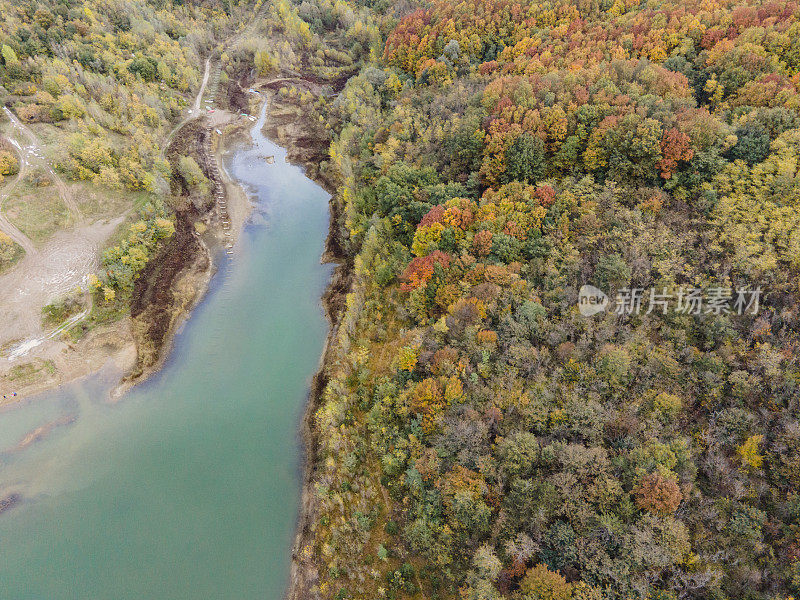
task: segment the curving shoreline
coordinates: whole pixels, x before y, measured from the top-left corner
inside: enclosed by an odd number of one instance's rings
[[[228,170],[256,200],[255,217],[243,232],[235,263],[222,260],[203,300],[174,339],[174,347],[162,371],[125,395],[121,402],[108,404],[104,399],[116,373],[90,379],[7,410],[0,437],[11,441],[38,438],[21,452],[8,455],[0,495],[19,492],[23,502],[0,521],[0,530],[9,547],[29,548],[0,569],[12,593],[26,589],[43,597],[62,598],[79,591],[96,598],[257,597],[279,598],[285,591],[300,496],[298,427],[329,328],[320,300],[334,267],[320,264],[329,227],[328,193],[283,159],[286,153],[255,129],[252,144],[241,144],[225,159]],[[44,435],[46,425],[68,413],[77,415],[74,423]],[[73,542],[84,550],[76,555],[60,549]],[[278,157],[276,166],[266,166],[261,159],[264,154]],[[55,530],[65,534],[51,543]],[[55,543],[58,556],[49,556]]]
[[[214,252],[223,245],[224,233],[212,199],[199,209],[190,203],[176,211],[176,234],[147,265],[137,281],[138,288],[130,314],[117,321],[97,326],[75,343],[52,338],[37,351],[34,361],[54,365],[53,373],[2,392],[9,397],[0,399],[0,408],[44,392],[51,391],[91,375],[110,365],[122,374],[122,379],[109,394],[115,399],[160,371],[171,350],[174,336],[205,295],[215,270]],[[332,194],[333,184],[320,174],[319,163],[308,151],[302,120],[302,116],[288,123],[285,119],[276,119],[268,108],[263,130],[267,136],[286,148],[291,162],[304,166],[308,177]],[[253,207],[247,192],[227,174],[224,167],[219,169],[221,182],[225,189],[230,220],[230,232],[235,243]],[[224,128],[216,138],[216,154],[218,164],[224,164],[223,155],[249,135],[251,122],[242,116],[227,120],[221,111],[215,114],[215,126]],[[341,260],[336,242],[331,243],[336,218],[335,199],[331,198],[331,230],[322,262],[337,262]],[[189,129],[181,138],[196,139],[200,147],[204,144],[202,119],[186,121],[182,129]],[[279,96],[270,90],[264,90],[264,102],[280,106]],[[203,222],[208,228],[201,234],[194,228],[197,222]],[[158,322],[155,333],[148,318]],[[213,175],[209,169],[205,174],[211,179]]]
[[[65,342],[59,339],[47,340],[32,359],[46,364],[49,360],[55,367],[53,374],[14,388],[15,396],[11,396],[11,389],[4,391],[8,398],[0,398],[0,407],[10,405],[39,394],[54,390],[94,374],[110,364],[122,374],[122,379],[109,394],[113,398],[118,398],[130,389],[160,371],[171,349],[174,335],[205,295],[214,272],[213,255],[223,238],[221,229],[213,220],[214,205],[210,204],[205,211],[176,211],[176,220],[182,221],[183,231],[176,236],[150,261],[137,282],[140,294],[148,294],[143,283],[148,272],[157,272],[170,260],[178,260],[168,286],[161,285],[162,291],[172,297],[163,298],[159,310],[169,313],[168,324],[157,347],[149,349],[155,357],[141,365],[142,341],[137,335],[142,327],[141,319],[137,320],[142,311],[135,311],[119,320],[98,326],[77,342]],[[227,192],[229,209],[231,213],[231,232],[233,239],[237,239],[253,206],[246,192],[225,173],[224,169],[220,169],[222,182]],[[241,142],[241,135],[249,136],[249,121],[238,118],[228,124],[219,139],[216,151],[218,158],[231,146]],[[198,234],[193,224],[203,219],[210,225],[204,234]],[[187,243],[194,246],[187,252],[185,247]]]
[[[321,300],[329,326],[325,343],[320,349],[319,367],[312,378],[302,418],[297,424],[301,441],[300,504],[297,508],[296,523],[288,586],[285,593],[288,598],[303,598],[314,582],[314,565],[304,558],[303,551],[314,513],[313,492],[313,478],[317,441],[312,421],[326,384],[326,371],[338,326],[340,310],[350,286],[351,267],[345,260],[338,235],[339,215],[333,183],[320,174],[319,163],[309,158],[307,137],[304,144],[294,145],[292,135],[303,135],[302,117],[287,125],[286,118],[274,119],[268,111],[262,131],[287,149],[287,158],[292,162],[304,166],[308,177],[331,193],[329,204],[329,227],[321,262],[338,263]],[[194,252],[171,280],[169,291],[173,293],[182,289],[182,301],[175,304],[175,310],[169,316],[169,324],[153,362],[134,375],[125,377],[112,391],[112,397],[116,398],[158,373],[170,355],[175,334],[206,295],[215,269],[212,255],[220,237],[215,235],[213,219],[209,218],[210,228],[203,234],[197,234],[193,227],[191,233],[197,242]],[[137,362],[134,328],[140,312],[108,326],[92,331],[69,351],[73,360],[81,360],[83,368],[68,380],[46,382],[35,391],[42,392],[95,373],[112,360],[120,372],[132,373]],[[233,223],[236,236],[240,233],[252,204],[245,190],[220,169],[229,198],[229,206],[237,205],[241,211]],[[242,142],[241,135],[249,135],[249,121],[240,118],[225,129],[216,150],[219,158],[231,147]],[[101,349],[114,341],[120,346],[113,356],[86,356],[80,344],[88,344],[91,339]],[[181,246],[177,245],[171,249],[168,245],[152,262],[153,274],[169,260],[169,253],[179,251]],[[26,445],[35,443],[49,432],[49,427],[31,433]],[[185,225],[193,225],[194,220],[186,218]]]

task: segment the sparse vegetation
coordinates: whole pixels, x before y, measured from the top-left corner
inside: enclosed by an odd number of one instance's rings
[[[47,328],[55,328],[62,325],[71,318],[78,314],[85,309],[85,305],[83,295],[80,291],[76,293],[56,301],[44,307],[42,311],[43,315],[43,325]]]
[[[4,379],[18,386],[23,385],[28,385],[33,382],[52,375],[55,373],[55,365],[52,360],[45,360],[37,359],[35,360],[26,362],[12,367],[8,373],[4,375]]]
[[[54,186],[35,188],[24,182],[20,182],[16,187],[14,193],[9,196],[3,204],[3,210],[8,219],[13,223],[35,243],[43,242],[52,236],[55,232],[69,227],[73,222],[68,209],[59,196],[58,191]]]

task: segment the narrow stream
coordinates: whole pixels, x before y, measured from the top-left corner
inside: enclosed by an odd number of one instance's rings
[[[327,193],[303,175],[302,170],[285,162],[285,151],[262,136],[264,109],[252,132],[254,142],[232,152],[226,163],[229,173],[250,191],[258,203],[254,218],[241,237],[234,262],[222,262],[207,295],[177,337],[170,357],[163,371],[112,405],[105,400],[115,373],[106,373],[0,412],[0,496],[19,491],[22,502],[0,515],[0,599],[168,600],[173,599],[281,599],[287,583],[290,552],[299,501],[299,423],[313,373],[317,368],[328,327],[319,301],[332,269],[319,263],[329,222]],[[14,449],[30,431],[55,422],[40,441]],[[266,155],[275,155],[274,165],[266,163]]]

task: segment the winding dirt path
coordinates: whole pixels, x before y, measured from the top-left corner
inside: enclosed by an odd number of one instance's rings
[[[169,132],[162,145],[160,153],[160,159],[163,160],[175,134],[185,125],[189,122],[201,116],[204,112],[201,107],[202,103],[202,99],[210,76],[211,66],[211,59],[207,58],[205,64],[205,70],[202,82],[192,108],[188,110],[188,115],[182,120]]]
[[[0,194],[0,230],[10,237],[13,241],[23,248],[27,255],[32,255],[37,253],[37,249],[31,240],[20,230],[9,221],[2,212],[4,202],[17,185],[19,181],[23,178],[27,170],[27,163],[24,158],[17,142],[9,139],[8,141],[18,150],[18,154],[19,170],[14,180],[8,184],[2,194]]]
[[[42,145],[33,131],[21,122],[9,108],[2,107],[14,127],[20,131],[30,142],[29,146],[20,149],[22,161],[33,163],[39,163],[47,172],[53,180],[59,192],[60,197],[74,217],[77,224],[82,224],[84,221],[84,217],[68,186],[54,170],[49,163],[43,156]]]
[[[192,107],[188,112],[188,115],[175,126],[166,137],[161,150],[160,157],[163,161],[167,150],[175,134],[185,125],[189,122],[205,114],[204,106],[202,106],[203,98],[211,73],[211,59],[210,57],[205,60],[205,70],[201,85]],[[253,31],[259,22],[260,14],[264,9],[263,8],[255,14],[246,27],[221,44],[223,49],[236,45],[243,36]]]
[[[0,230],[11,238],[16,243],[23,248],[27,255],[35,255],[37,251],[31,240],[21,231],[17,228],[0,212]]]
[[[207,58],[205,64],[205,69],[203,78],[200,89],[194,103],[193,107],[192,114],[198,114],[200,110],[201,106],[202,98],[206,88],[208,81],[210,73],[210,58]]]

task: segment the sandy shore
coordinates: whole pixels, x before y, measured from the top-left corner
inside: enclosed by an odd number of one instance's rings
[[[74,381],[98,371],[111,362],[117,370],[128,371],[135,362],[136,350],[130,330],[130,320],[126,318],[114,323],[93,329],[80,340],[74,343],[59,339],[49,339],[23,358],[5,365],[6,373],[12,373],[12,380],[5,379],[0,382],[0,395],[6,396],[0,400],[0,406],[6,405]],[[23,373],[13,379],[13,371],[15,367]],[[32,382],[29,377],[36,377]]]
[[[48,336],[41,331],[40,319],[36,319],[40,340],[23,355],[12,360],[0,358],[0,397],[1,407],[94,374],[110,364],[116,371],[129,374],[135,372],[138,351],[135,320],[125,317],[119,321],[94,328],[75,343],[59,335]],[[201,219],[207,230],[196,236],[207,259],[205,268],[189,268],[172,282],[172,292],[178,307],[162,346],[157,349],[158,360],[133,376],[125,376],[111,392],[111,398],[117,398],[161,369],[170,351],[174,335],[205,295],[215,268],[212,258],[223,245],[225,237],[216,209],[212,209]],[[248,142],[253,121],[224,111],[216,111],[210,120],[213,130],[214,151],[226,193],[231,236],[236,242],[253,209],[253,203],[248,194],[224,169],[225,157],[239,145]],[[305,166],[310,176],[326,187],[330,187],[328,183],[314,176],[319,165],[308,160],[300,146],[292,147],[293,137],[302,130],[301,124],[285,116],[279,106],[274,119],[269,112],[263,132],[287,149],[292,160]],[[325,261],[336,261],[336,246],[330,234],[326,248]],[[0,279],[26,277],[24,261]],[[106,227],[100,232],[103,240],[112,232]],[[275,96],[267,91],[264,101],[271,102]],[[335,327],[335,311],[329,311],[329,317]],[[94,248],[96,262],[97,249],[102,240],[97,239]],[[330,289],[326,296],[338,294]],[[336,214],[332,214],[332,232]]]

